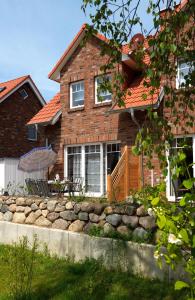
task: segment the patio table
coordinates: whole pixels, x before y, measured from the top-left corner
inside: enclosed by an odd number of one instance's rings
[[[70,195],[70,191],[73,183],[69,180],[58,181],[52,180],[48,180],[48,185],[51,192],[51,193],[55,193],[62,194],[66,192],[68,192]]]

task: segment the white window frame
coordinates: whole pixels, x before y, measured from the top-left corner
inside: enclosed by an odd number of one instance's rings
[[[105,77],[109,77],[111,81],[111,74],[106,74],[104,75],[100,75],[95,77],[95,104],[108,103],[112,102],[112,93],[109,93],[110,96],[111,94],[111,99],[106,100],[98,101],[98,91],[97,93],[98,85],[98,78]]]
[[[176,201],[175,196],[171,196],[171,188],[170,183],[171,177],[170,170],[169,153],[169,151],[166,152],[168,167],[167,165],[168,171],[166,179],[166,195],[168,200],[171,201]],[[177,135],[173,137],[176,138],[184,138],[191,137],[192,139],[192,143],[193,159],[193,163],[195,163],[195,135],[193,134],[189,135]],[[195,179],[195,165],[192,166],[193,170],[193,176]]]
[[[28,140],[31,141],[37,141],[37,133],[38,129],[36,124],[34,125],[28,125],[28,128],[33,126],[35,129],[35,138],[34,139],[29,137],[29,134],[28,136]],[[27,128],[28,133],[27,131],[27,135],[29,132]]]
[[[78,84],[83,83],[84,86],[84,80],[79,80],[81,81],[78,81],[70,83],[70,107],[71,109],[75,108],[79,108],[84,107],[84,101],[85,95],[83,98],[83,104],[81,105],[73,106],[73,99],[72,95],[73,91],[72,89],[73,85],[74,85]],[[85,93],[85,86],[84,88],[84,95]]]
[[[104,158],[104,154],[106,155],[105,169],[106,167],[105,174],[106,178],[105,183],[107,187],[107,145],[110,144],[121,144],[121,142],[119,141],[112,141],[114,142],[100,143],[93,143],[77,144],[69,145],[65,146],[64,151],[64,176],[67,177],[68,177],[68,147],[76,147],[81,146],[81,175],[83,179],[84,183],[83,183],[85,186],[85,146],[92,145],[100,145],[100,192],[93,192],[95,193],[90,192],[86,192],[85,195],[89,197],[100,197],[105,195],[104,186],[104,166],[103,162]],[[105,143],[106,147],[106,149],[105,154],[103,151],[103,147]],[[75,193],[75,195],[79,195],[79,193]]]
[[[181,81],[180,76],[180,72],[182,69],[186,69],[184,68],[181,69],[180,66],[181,63],[186,63],[186,64],[190,62],[186,61],[185,61],[181,59],[178,59],[177,62],[177,68],[176,83],[176,87],[177,89],[181,89],[182,88],[181,84],[183,83],[179,81]]]

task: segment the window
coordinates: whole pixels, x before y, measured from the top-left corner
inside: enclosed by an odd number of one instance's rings
[[[29,96],[28,95],[25,89],[20,90],[19,92],[23,99],[25,99]]]
[[[86,188],[86,192],[91,192],[96,193],[100,192],[101,177],[100,174],[100,159],[101,161],[100,154],[100,145],[88,145],[90,146],[85,146],[85,174]]]
[[[186,79],[187,79],[186,77],[190,74],[191,74],[194,69],[194,63],[192,62],[187,62],[180,60],[178,62],[177,79],[177,83],[176,81],[177,88],[179,88],[185,85],[186,83]]]
[[[36,141],[37,139],[37,126],[35,125],[29,125],[28,128],[28,140]]]
[[[6,88],[7,87],[2,86],[4,87],[0,87],[0,92],[4,91]]]
[[[82,177],[81,172],[81,163],[82,159],[81,154],[81,146],[76,146],[78,147],[68,147],[67,155],[68,161],[68,177],[72,179],[79,178],[77,177]]]
[[[112,99],[112,95],[110,91],[106,90],[101,90],[101,84],[105,82],[103,81],[110,81],[111,79],[111,75],[105,75],[103,76],[99,76],[95,78],[95,103],[97,104],[106,102],[110,102]]]
[[[115,144],[117,143],[110,143],[112,144],[107,144],[107,173],[110,174],[112,173],[114,169],[120,158],[121,153],[120,149],[120,145],[119,143]]]
[[[71,83],[70,88],[70,108],[80,107],[84,105],[84,81],[78,81],[80,82]]]
[[[176,197],[182,197],[186,192],[186,190],[182,183],[184,180],[195,176],[195,170],[193,166],[195,159],[194,151],[195,151],[194,147],[195,143],[195,137],[184,137],[180,138],[175,138],[172,146],[169,152],[169,155],[172,156],[179,154],[179,152],[185,153],[186,157],[185,161],[188,167],[188,170],[184,169],[185,170],[178,178],[174,178],[173,176],[176,170],[175,169],[171,169],[170,162],[169,165],[169,171],[168,186],[169,194],[168,196],[174,199],[176,195]],[[180,167],[182,166],[177,166]]]

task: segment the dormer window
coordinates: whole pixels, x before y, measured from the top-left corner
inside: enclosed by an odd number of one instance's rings
[[[84,106],[84,81],[82,80],[83,81],[75,82],[70,84],[70,108],[75,108]]]
[[[112,95],[110,91],[108,90],[101,90],[101,84],[105,81],[110,81],[111,79],[111,75],[102,75],[104,76],[99,76],[95,78],[95,103],[97,104],[106,102],[110,102],[112,99]]]
[[[183,60],[180,60],[178,61],[177,74],[176,87],[179,88],[181,88],[185,86],[187,82],[186,81],[190,73],[191,74],[194,70],[194,63],[192,62],[187,62]]]
[[[23,99],[26,99],[28,96],[28,94],[25,89],[23,89],[19,91],[20,94]]]
[[[6,89],[6,87],[2,86],[4,87],[0,87],[0,93]]]

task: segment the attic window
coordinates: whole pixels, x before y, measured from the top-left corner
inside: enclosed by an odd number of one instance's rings
[[[4,87],[0,87],[0,92],[4,91],[6,88],[7,87],[2,86]]]
[[[20,90],[19,92],[23,99],[25,99],[29,96],[28,95],[25,89]]]

